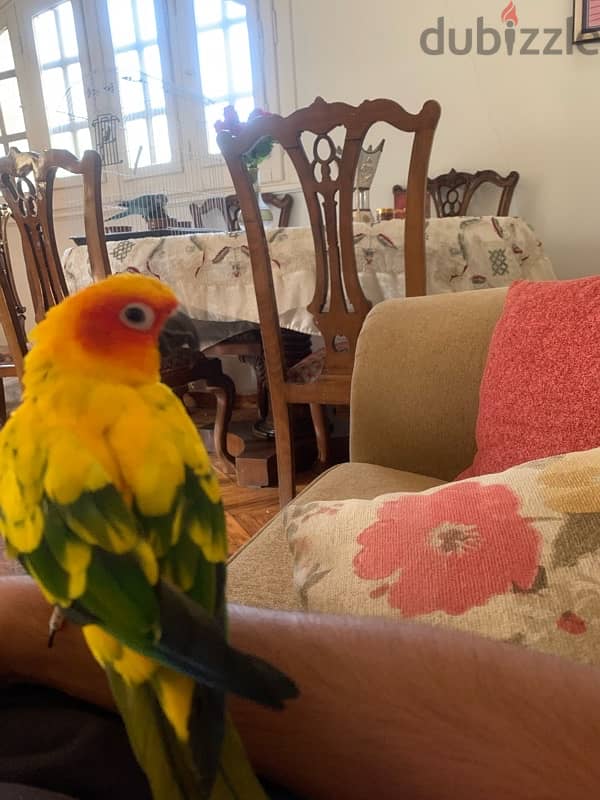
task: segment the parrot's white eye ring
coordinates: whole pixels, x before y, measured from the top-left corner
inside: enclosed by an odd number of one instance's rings
[[[134,302],[127,305],[120,311],[119,318],[127,327],[141,331],[147,331],[151,329],[155,320],[155,313],[151,307],[142,302]]]

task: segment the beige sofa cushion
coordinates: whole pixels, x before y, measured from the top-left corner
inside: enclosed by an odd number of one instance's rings
[[[308,495],[285,513],[286,529],[294,555],[294,579],[301,606],[310,611],[350,614],[392,616],[471,632],[600,665],[600,448],[536,461],[496,474],[445,485],[425,492],[388,494],[372,500],[309,501]]]
[[[293,563],[289,547],[284,533],[283,518],[281,512],[252,539],[232,557],[229,563],[227,595],[229,602],[268,608],[297,609],[301,607],[293,587],[292,574]],[[369,464],[349,463],[334,467],[322,475],[301,493],[287,508],[297,503],[353,498],[363,498],[370,499],[382,493],[402,491],[421,491],[443,483],[436,479]]]

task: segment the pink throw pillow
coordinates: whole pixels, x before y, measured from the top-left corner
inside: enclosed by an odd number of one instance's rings
[[[480,402],[476,433],[477,452],[472,465],[458,479],[499,472],[521,463],[549,456],[600,447],[600,276],[576,280],[544,282],[517,281],[509,290],[504,310],[493,335],[480,391]]]

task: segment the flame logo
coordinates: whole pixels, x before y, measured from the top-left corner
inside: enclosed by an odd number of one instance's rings
[[[519,22],[517,13],[516,6],[513,0],[510,0],[507,6],[502,10],[501,18],[504,23],[512,23],[516,26]]]

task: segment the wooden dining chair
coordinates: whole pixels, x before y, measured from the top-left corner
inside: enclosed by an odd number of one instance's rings
[[[230,337],[203,350],[205,355],[218,357],[233,356],[252,367],[256,378],[257,394],[258,425],[263,424],[267,417],[269,408],[264,356],[260,332],[252,330]],[[205,227],[207,214],[215,210],[223,216],[228,232],[241,231],[240,219],[241,215],[240,203],[236,195],[209,197],[201,203],[190,203],[190,211],[196,227]],[[288,227],[293,204],[293,197],[289,194],[278,195],[271,193],[264,193],[260,196],[266,204],[280,210],[276,226],[280,228]]]
[[[384,122],[399,130],[414,134],[409,173],[405,244],[406,295],[410,296],[426,294],[424,215],[427,172],[433,139],[440,114],[440,105],[429,100],[418,114],[411,114],[394,101],[385,99],[366,101],[357,107],[342,103],[329,103],[318,97],[309,107],[298,110],[286,118],[276,114],[257,118],[235,132],[223,131],[218,134],[218,142],[230,172],[243,214],[252,266],[275,428],[280,504],[284,505],[295,495],[295,468],[291,435],[290,406],[309,403],[319,435],[324,436],[323,405],[349,405],[351,379],[357,338],[370,305],[359,284],[353,238],[352,209],[354,175],[365,136],[375,123]],[[284,148],[295,168],[306,200],[315,249],[316,279],[314,296],[308,308],[324,339],[324,346],[318,367],[307,370],[286,367],[270,257],[263,223],[244,156],[263,137],[271,137]],[[345,132],[341,156],[330,133]]]
[[[505,177],[490,169],[482,170],[475,173],[452,171],[428,180],[427,185],[428,191],[433,199],[436,211],[438,217],[447,217],[466,216],[470,205],[476,192],[485,184],[492,184],[502,190],[497,208],[494,213],[498,216],[508,216],[513,195],[520,176],[518,172],[512,171]]]
[[[0,207],[0,325],[7,342],[9,359],[0,363],[0,426],[6,421],[7,411],[3,379],[14,377],[22,379],[24,358],[27,352],[27,339],[25,329],[25,308],[20,301],[15,282],[9,252],[7,237],[7,224],[10,217],[10,210],[3,203]]]
[[[36,322],[43,319],[48,310],[66,297],[69,292],[57,246],[53,212],[53,196],[56,174],[59,169],[83,178],[84,212],[84,225],[93,281],[105,279],[111,272],[104,232],[101,191],[101,157],[96,151],[86,151],[80,160],[69,151],[48,149],[41,154],[31,152],[27,153],[11,148],[8,156],[0,159],[0,191],[19,229]],[[216,396],[217,402],[214,436],[215,452],[227,470],[231,472],[235,461],[227,449],[227,433],[235,395],[233,381],[223,371],[219,359],[210,359],[188,347],[173,350],[161,357],[161,379],[181,396],[193,382],[206,381],[207,390]]]
[[[35,321],[41,321],[50,307],[58,303],[69,294],[58,251],[54,223],[53,202],[56,173],[60,169],[72,174],[83,176],[84,212],[85,230],[93,280],[101,280],[111,273],[103,230],[101,191],[101,159],[96,151],[86,151],[80,160],[66,150],[47,150],[42,154],[21,152],[16,148],[10,148],[8,156],[0,159],[0,190],[20,233],[29,287],[31,292]]]
[[[212,212],[216,212],[224,218],[227,232],[241,231],[241,210],[239,200],[236,195],[207,197],[202,203],[191,202],[189,206],[194,226],[198,228],[206,227],[206,216]],[[278,195],[273,193],[262,193],[261,197],[264,203],[279,210],[279,216],[276,224],[278,228],[288,227],[293,204],[293,197],[289,194]]]

